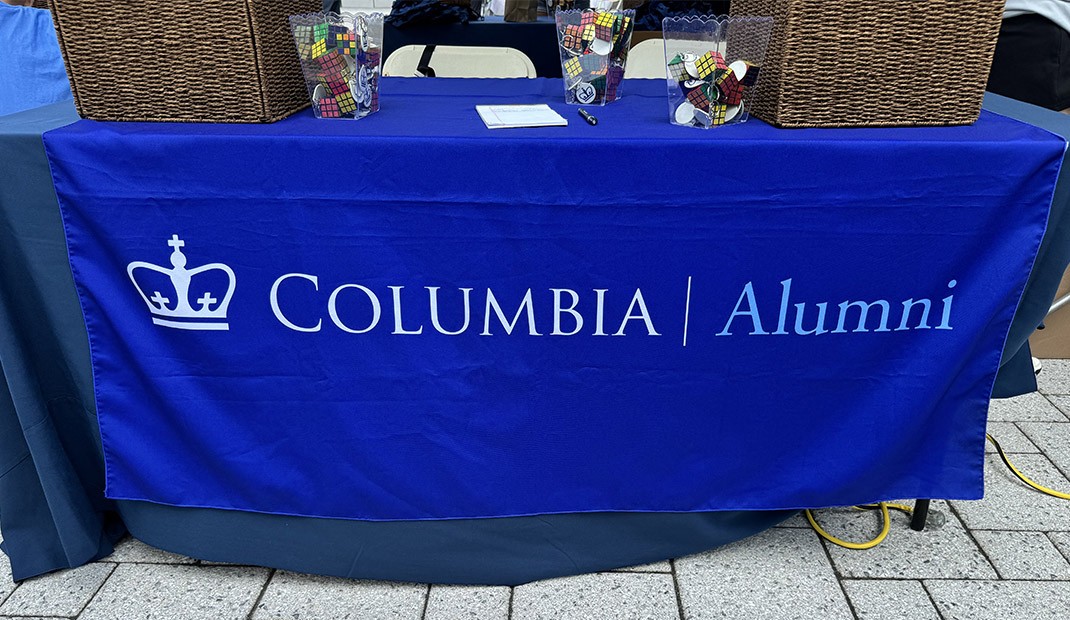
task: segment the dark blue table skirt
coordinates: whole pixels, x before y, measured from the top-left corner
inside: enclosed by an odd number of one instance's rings
[[[789,511],[686,514],[585,514],[454,521],[373,523],[172,507],[139,502],[112,502],[103,498],[103,470],[92,393],[87,340],[67,261],[63,232],[40,135],[77,119],[72,104],[59,104],[0,119],[0,363],[5,381],[0,382],[0,524],[16,580],[80,564],[108,555],[125,528],[153,546],[203,559],[265,565],[328,575],[430,582],[515,584],[550,576],[605,569],[683,555],[723,545],[767,528],[793,514]],[[1066,207],[1070,199],[1070,180],[1060,178],[1047,235],[1011,331],[996,389],[1002,397],[1035,390],[1026,338],[1042,320],[1070,256]],[[990,95],[986,107],[1070,137],[1070,118]]]

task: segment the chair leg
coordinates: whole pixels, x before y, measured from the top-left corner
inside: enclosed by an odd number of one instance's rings
[[[930,501],[929,499],[917,499],[915,502],[910,524],[910,528],[916,531],[920,531],[924,530],[926,523],[929,509]]]

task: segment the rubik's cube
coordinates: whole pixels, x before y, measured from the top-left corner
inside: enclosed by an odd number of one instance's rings
[[[301,59],[311,58],[312,30],[311,26],[295,26],[293,30],[293,36],[298,54]]]
[[[618,94],[618,89],[623,79],[624,71],[620,66],[612,65],[609,69],[606,79],[606,101],[616,101]]]
[[[747,68],[746,72],[739,83],[746,87],[753,86],[756,82],[758,78],[760,69],[757,65],[754,65],[747,61],[740,61],[745,64]]]
[[[338,118],[342,115],[337,101],[332,97],[324,97],[317,102],[317,106],[321,117],[328,118]]]
[[[594,54],[589,54],[578,57],[579,62],[583,70],[594,75],[603,75],[607,73],[608,67],[607,57]]]
[[[349,93],[350,89],[348,83],[340,78],[340,76],[321,76],[318,81],[331,95],[338,96],[344,93]]]
[[[580,22],[580,26],[594,25],[597,16],[595,11],[585,11],[581,13]]]
[[[365,53],[366,57],[366,61],[363,63],[363,66],[370,66],[376,68],[378,68],[381,56],[381,49],[378,47],[369,47]]]
[[[583,68],[578,57],[572,57],[564,65],[564,69],[567,76],[571,78],[574,78],[578,76],[583,72]]]
[[[698,72],[698,77],[704,79],[708,77],[713,73],[715,69],[727,69],[727,65],[724,60],[723,56],[719,53],[714,51],[708,51],[697,59],[695,65]]]
[[[583,42],[589,43],[594,40],[595,36],[595,26],[592,24],[588,24],[583,27],[581,38]]]
[[[326,39],[329,47],[335,47],[338,43],[338,36],[350,32],[348,28],[342,25],[329,24]]]
[[[721,125],[725,124],[727,115],[727,105],[719,103],[715,103],[710,106],[708,111],[712,125]]]
[[[684,62],[681,56],[678,54],[668,63],[668,67],[670,74],[676,81],[681,82],[688,80],[690,77],[687,73]]]
[[[612,41],[617,21],[615,16],[611,13],[605,12],[599,12],[594,21],[596,39],[597,38],[604,41]]]
[[[721,94],[719,98],[722,102],[732,105],[736,105],[740,103],[742,98],[743,88],[732,71],[725,71],[714,81]]]
[[[329,25],[326,23],[321,23],[313,25],[313,38],[316,40],[324,40],[328,37],[329,29]]]
[[[582,51],[583,45],[582,35],[583,30],[580,26],[574,25],[566,25],[562,37],[562,45],[567,49],[575,51]]]
[[[607,77],[603,75],[593,78],[590,82],[591,86],[596,90],[596,99],[603,98],[606,90],[607,82]]]
[[[614,48],[612,52],[612,56],[620,58],[627,53],[631,37],[630,35],[632,26],[631,18],[624,16],[618,23],[618,28],[614,35]]]
[[[327,47],[325,39],[318,39],[312,44],[311,48],[311,52],[312,58],[319,58],[327,54]]]
[[[354,36],[350,31],[335,34],[335,47],[340,50],[343,54],[353,56],[356,52],[356,42]]]
[[[321,70],[321,75],[328,77],[343,76],[347,71],[348,66],[342,54],[336,50],[331,50],[330,53],[323,55],[318,58]]]
[[[338,94],[335,98],[339,109],[342,114],[348,114],[352,113],[356,110],[357,105],[351,93],[347,90],[346,92]]]
[[[692,104],[696,108],[705,111],[709,109],[711,102],[703,87],[696,87],[687,92],[687,101]]]

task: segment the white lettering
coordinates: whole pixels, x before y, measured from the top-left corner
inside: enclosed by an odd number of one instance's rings
[[[550,335],[558,335],[571,336],[577,334],[582,328],[584,321],[580,313],[575,310],[579,302],[579,296],[576,291],[569,289],[557,289],[552,289],[554,302],[554,309],[553,330]],[[565,332],[561,330],[560,320],[563,313],[569,313],[574,317],[575,323],[575,329],[569,332]],[[561,293],[567,293],[571,299],[571,305],[566,308],[561,305]]]
[[[288,319],[282,312],[278,303],[278,291],[281,284],[284,280],[291,278],[299,278],[307,280],[313,283],[314,289],[318,291],[318,277],[300,273],[290,273],[279,277],[272,285],[270,293],[270,305],[275,316],[280,323],[292,330],[302,332],[316,332],[320,331],[322,324],[322,319],[319,319],[314,327],[302,327],[295,324]]]
[[[363,286],[356,284],[345,284],[335,289],[330,296],[328,303],[328,308],[329,314],[334,324],[344,331],[351,333],[358,334],[366,333],[375,328],[379,321],[381,316],[381,307],[378,299],[374,292]],[[372,318],[368,326],[363,329],[356,329],[346,326],[339,317],[337,310],[337,298],[342,291],[350,288],[357,289],[365,293],[369,299],[372,309]]]
[[[490,331],[491,309],[495,312],[501,324],[506,330],[506,335],[511,335],[522,314],[527,313],[528,331],[529,335],[536,336],[543,335],[536,331],[531,289],[527,289],[524,297],[512,321],[508,322],[502,309],[490,288],[488,288],[486,297],[484,329],[480,335],[485,336],[492,335]]]

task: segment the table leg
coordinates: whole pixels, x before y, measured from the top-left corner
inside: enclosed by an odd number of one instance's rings
[[[915,502],[910,525],[911,530],[922,531],[925,527],[929,509],[930,501],[929,499],[917,499]]]

